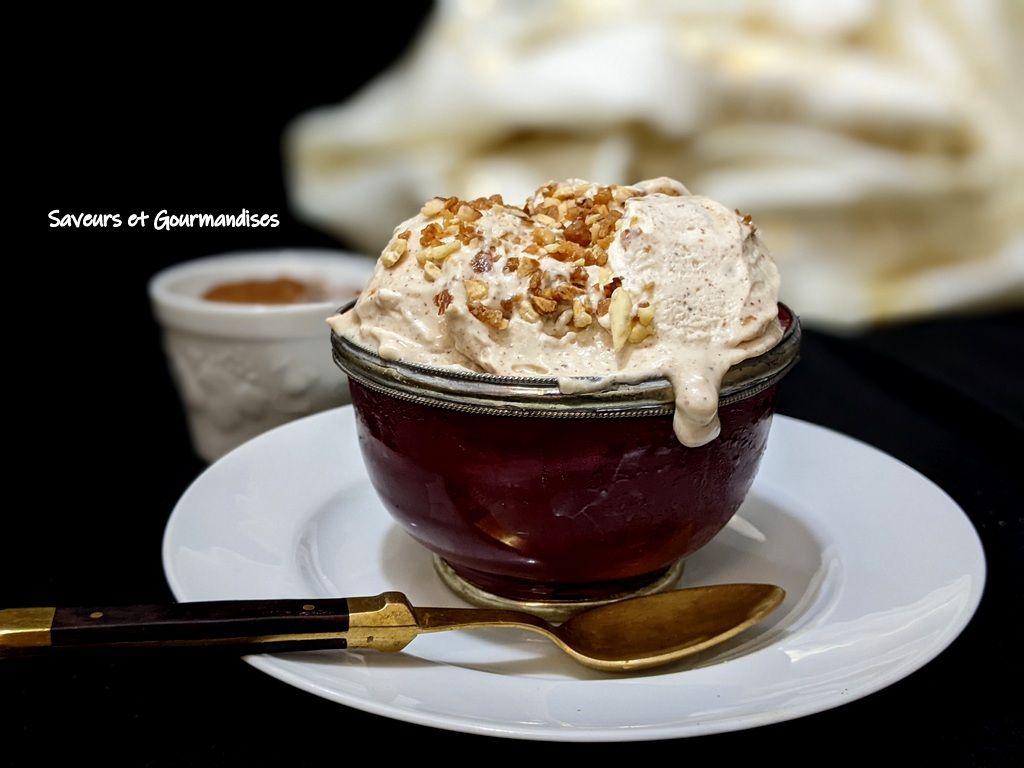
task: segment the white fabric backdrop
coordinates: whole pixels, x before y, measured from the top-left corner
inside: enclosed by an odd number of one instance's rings
[[[954,310],[1024,304],[1024,5],[1016,0],[677,0],[442,0],[419,38],[400,62],[348,102],[299,115],[284,136],[290,199],[299,217],[376,256],[397,224],[435,195],[470,198],[498,193],[517,204],[547,180],[577,177],[604,183],[629,183],[664,174],[753,217],[782,271],[783,297],[808,323],[842,329]]]

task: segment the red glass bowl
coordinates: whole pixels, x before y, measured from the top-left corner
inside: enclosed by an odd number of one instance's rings
[[[777,383],[798,360],[800,333],[798,318],[780,304],[785,333],[777,347],[730,370],[723,383],[719,405],[721,435],[696,449],[681,445],[672,428],[673,388],[663,378],[589,393],[562,394],[554,378],[505,377],[388,361],[333,333],[334,362],[348,375],[361,450],[372,483],[387,510],[405,531],[432,553],[443,581],[472,602],[489,605],[537,605],[582,607],[660,588],[674,582],[684,558],[704,545],[724,527],[747,495],[764,451],[774,408]]]

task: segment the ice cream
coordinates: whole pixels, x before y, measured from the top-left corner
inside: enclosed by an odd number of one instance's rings
[[[629,186],[604,186],[576,179],[545,184],[521,208],[506,204],[497,196],[469,201],[434,198],[417,215],[397,226],[360,298],[350,310],[327,319],[337,334],[376,352],[382,358],[503,375],[556,377],[563,391],[601,388],[609,383],[663,377],[672,384],[675,398],[674,429],[684,446],[701,446],[718,436],[717,408],[722,377],[731,366],[771,349],[783,336],[777,312],[779,273],[749,217],[689,191],[677,181],[661,177]]]

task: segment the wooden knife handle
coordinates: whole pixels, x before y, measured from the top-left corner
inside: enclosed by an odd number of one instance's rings
[[[63,649],[183,646],[232,648],[245,652],[270,652],[348,647],[349,601],[346,597],[310,600],[294,599],[198,602],[163,605],[142,605],[98,607],[18,608],[0,610],[0,658],[41,654]]]

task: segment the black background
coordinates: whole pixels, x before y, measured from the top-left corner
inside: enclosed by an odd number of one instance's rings
[[[25,102],[12,116],[20,140],[9,145],[27,194],[18,197],[17,244],[12,251],[17,292],[29,302],[8,325],[9,376],[20,394],[12,427],[17,443],[31,445],[29,468],[43,474],[25,488],[35,503],[14,521],[20,556],[31,555],[18,576],[18,599],[45,600],[54,589],[82,601],[96,584],[53,568],[53,562],[87,563],[93,578],[103,577],[114,599],[138,600],[162,570],[156,545],[171,505],[201,464],[184,465],[175,458],[190,452],[185,423],[175,398],[146,291],[148,279],[165,266],[194,258],[237,250],[294,247],[352,247],[298,221],[287,206],[280,135],[290,120],[313,107],[340,103],[393,62],[409,44],[431,6],[421,2],[400,14],[384,7],[303,20],[268,19],[259,25],[222,26],[180,11],[131,31],[106,19],[84,16],[51,28],[34,65],[17,86]],[[278,228],[153,228],[158,211],[238,215],[242,210],[278,215]],[[121,227],[52,227],[51,210],[66,214],[120,214]],[[139,491],[166,488],[158,509]],[[144,211],[150,215],[145,227],[128,227],[128,216]],[[122,563],[126,549],[134,555],[130,569]]]
[[[85,15],[44,19],[24,33],[32,51],[10,71],[12,102],[7,110],[11,183],[6,340],[8,501],[0,541],[0,607],[84,603],[153,602],[171,599],[159,558],[163,529],[175,502],[203,465],[192,453],[146,298],[146,281],[167,264],[231,250],[311,245],[348,246],[294,220],[284,194],[280,134],[289,119],[319,104],[337,104],[392,62],[412,38],[430,6],[422,3],[417,14],[382,5],[300,19],[246,15],[215,27],[197,12],[166,11],[150,23]],[[848,337],[808,329],[801,362],[782,388],[780,412],[840,430],[889,452],[935,481],[963,507],[981,536],[989,567],[985,597],[973,622],[941,656],[904,680],[861,700],[800,720],[719,736],[679,740],[667,754],[659,744],[571,745],[498,740],[413,726],[354,711],[274,681],[240,661],[124,658],[0,661],[0,687],[7,706],[0,728],[0,762],[36,765],[38,754],[89,754],[107,765],[323,765],[352,758],[362,742],[380,759],[422,759],[425,750],[491,760],[503,750],[520,759],[595,755],[634,760],[780,759],[796,763],[903,756],[921,764],[1015,765],[1022,759],[1019,632],[1023,559],[1020,474],[1024,413],[1018,364],[1024,344],[1020,311],[995,311],[888,326]],[[280,216],[277,229],[176,230],[51,228],[47,213],[130,213],[158,211],[236,213],[242,209]]]

